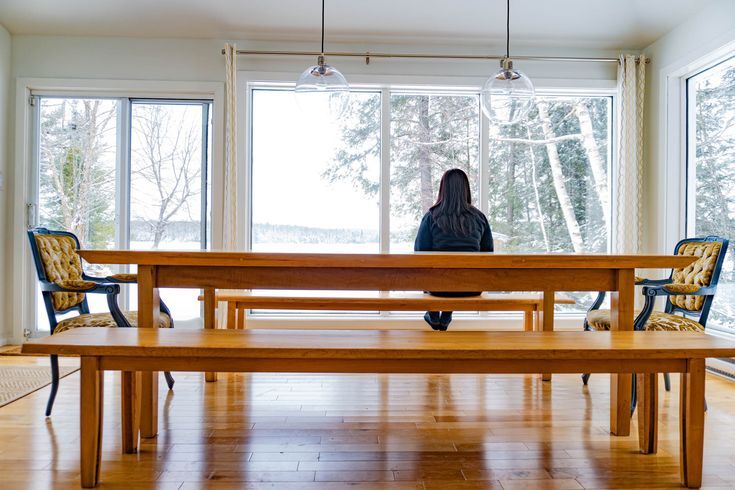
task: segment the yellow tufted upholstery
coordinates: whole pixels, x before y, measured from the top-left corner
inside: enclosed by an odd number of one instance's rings
[[[79,280],[65,280],[59,282],[58,285],[64,288],[79,291],[88,291],[95,288],[97,284],[93,281]]]
[[[80,327],[97,327],[116,328],[117,324],[109,313],[95,313],[91,314],[84,314],[60,321],[54,330],[54,334],[60,333],[67,330]],[[171,319],[166,313],[160,312],[159,328],[171,328]],[[137,323],[138,315],[137,311],[125,311],[123,313],[130,323],[132,327],[136,327]]]
[[[699,257],[694,263],[682,269],[674,269],[672,276],[672,283],[669,287],[680,287],[680,285],[703,287],[709,286],[716,263],[721,249],[722,242],[686,242],[679,248],[678,255]],[[668,297],[674,306],[692,311],[701,311],[704,301],[704,296],[681,295]],[[693,290],[687,291],[680,292],[694,292]]]
[[[114,274],[110,276],[108,276],[108,279],[111,279],[122,282],[135,283],[137,282],[137,274],[128,274],[122,273],[120,274]]]
[[[76,243],[71,237],[54,235],[36,235],[35,238],[41,258],[46,276],[49,281],[63,287],[62,283],[66,281],[87,282],[82,280],[82,268],[80,259],[76,251]],[[77,305],[83,301],[86,296],[82,293],[53,292],[52,294],[54,310],[61,311]]]
[[[653,311],[645,326],[645,330],[650,331],[703,331],[704,327],[694,320],[682,316],[664,313],[665,312]],[[587,322],[591,329],[601,331],[610,330],[610,310],[592,310],[587,315]],[[635,315],[637,316],[639,312],[636,310]]]

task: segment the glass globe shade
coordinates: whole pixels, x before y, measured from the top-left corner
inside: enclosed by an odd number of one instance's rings
[[[347,108],[349,97],[349,85],[343,75],[336,69],[324,63],[320,56],[319,64],[308,68],[301,75],[296,84],[295,91],[297,104],[305,114],[322,117],[327,115],[334,119],[340,118]]]
[[[507,63],[498,73],[487,80],[481,91],[481,106],[485,114],[490,120],[503,125],[514,124],[524,119],[527,115],[532,106],[535,93],[534,86],[528,77],[521,72],[512,68],[512,63]]]

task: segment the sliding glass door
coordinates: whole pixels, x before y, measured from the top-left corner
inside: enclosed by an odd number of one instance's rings
[[[32,151],[35,156],[30,195],[28,225],[74,232],[79,238],[83,248],[176,249],[202,249],[207,247],[209,212],[207,203],[210,150],[210,101],[67,97],[42,95],[34,96],[35,112]],[[200,307],[197,297],[198,291],[173,290],[161,292],[178,325],[200,322]],[[37,289],[36,328],[42,331],[50,328]],[[128,271],[84,264],[88,274],[103,277],[111,273]],[[107,312],[106,298],[89,294],[90,309],[94,312]],[[122,306],[136,308],[136,287],[130,287],[121,297]]]
[[[725,259],[718,289],[707,324],[708,328],[724,329],[731,332],[735,331],[735,255],[735,183],[735,56],[694,75],[687,80],[688,123],[687,128],[688,163],[687,194],[687,236],[717,235],[731,239],[730,247]]]

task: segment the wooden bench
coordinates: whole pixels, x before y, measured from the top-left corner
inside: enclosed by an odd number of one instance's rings
[[[701,487],[704,422],[705,357],[735,357],[735,342],[696,332],[480,332],[292,330],[196,330],[79,328],[24,344],[21,352],[32,354],[61,354],[81,356],[80,461],[82,487],[95,487],[99,479],[103,413],[104,371],[122,371],[122,448],[127,452],[137,451],[140,383],[144,378],[139,371],[317,372],[322,373],[531,373],[545,371],[557,373],[636,373],[639,393],[639,446],[642,453],[656,452],[657,408],[657,372],[682,372],[680,413],[681,427],[680,463],[682,485],[692,488]]]
[[[223,302],[227,303],[227,314],[226,329],[246,329],[246,309],[302,310],[378,311],[522,311],[524,316],[524,331],[535,331],[539,324],[539,314],[543,308],[543,296],[539,294],[500,294],[484,293],[480,296],[470,297],[437,297],[425,293],[396,291],[386,292],[350,292],[349,295],[326,294],[319,291],[240,291],[227,293],[217,292],[216,303]],[[575,304],[574,299],[568,296],[557,294],[555,298],[555,304]],[[204,301],[203,294],[198,300]]]

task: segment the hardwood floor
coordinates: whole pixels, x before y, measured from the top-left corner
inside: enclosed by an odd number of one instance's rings
[[[144,440],[138,455],[122,455],[120,450],[119,375],[107,373],[101,489],[333,489],[487,489],[679,488],[678,375],[671,393],[661,392],[661,417],[658,455],[639,455],[635,426],[630,437],[609,436],[609,383],[607,375],[593,375],[588,388],[583,387],[578,375],[557,375],[551,383],[542,383],[536,376],[408,375],[328,375],[222,374],[217,383],[204,384],[202,374],[177,373],[174,393],[161,389],[160,435],[154,440]],[[62,380],[52,418],[43,419],[48,387],[0,409],[0,489],[79,488],[78,372]],[[735,436],[735,385],[710,375],[707,380],[707,413],[703,488],[735,488],[735,454],[731,453]],[[46,359],[29,357],[0,357],[0,364],[42,364]],[[61,363],[77,363],[68,357]]]

